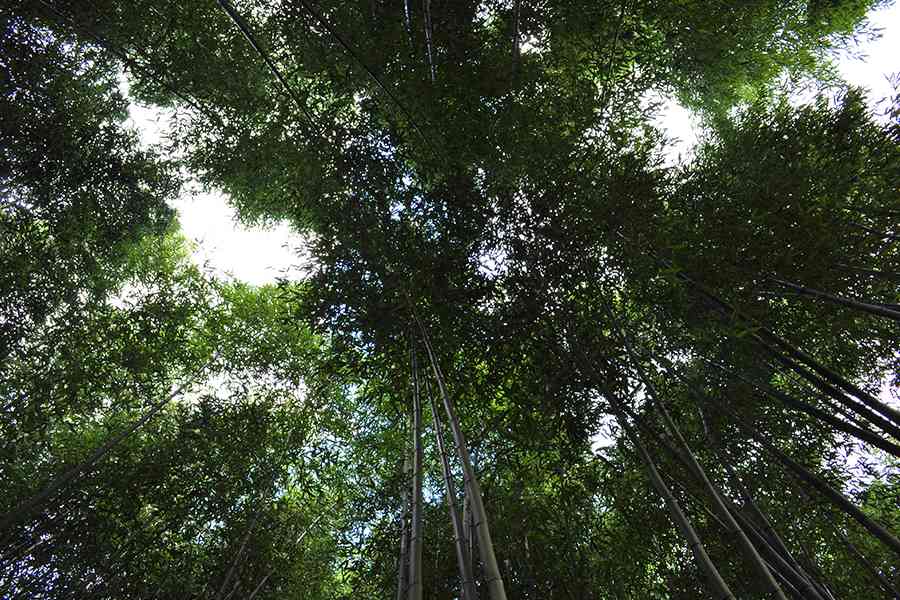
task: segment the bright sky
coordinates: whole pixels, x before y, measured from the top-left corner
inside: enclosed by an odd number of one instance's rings
[[[297,278],[302,261],[297,255],[302,239],[285,224],[269,229],[247,229],[235,221],[234,212],[227,204],[223,195],[214,191],[191,195],[187,193],[174,203],[185,236],[197,244],[193,256],[198,264],[205,265],[220,277],[228,276],[255,285],[271,284],[279,277]],[[849,83],[870,89],[870,102],[877,107],[879,100],[892,96],[893,90],[887,76],[897,73],[900,54],[900,3],[870,14],[870,23],[881,30],[881,37],[841,55],[837,59],[841,74]],[[686,109],[671,101],[667,103],[655,123],[678,141],[666,147],[667,160],[671,165],[689,157],[691,149],[697,142],[697,122]],[[168,120],[165,111],[133,105],[129,109],[131,123],[138,131],[144,144],[156,143],[164,138]],[[880,399],[896,406],[900,406],[899,394],[885,380]],[[595,449],[609,443],[611,438],[601,433],[594,437]],[[123,92],[127,93],[127,82],[122,81]]]
[[[280,276],[296,277],[300,261],[295,251],[303,242],[285,223],[268,230],[246,228],[236,223],[233,210],[228,206],[223,195],[214,191],[195,195],[186,194],[174,203],[185,236],[197,243],[193,258],[200,264],[206,264],[218,276],[229,276],[256,285],[274,282]],[[871,24],[883,31],[880,39],[855,49],[853,53],[865,55],[865,59],[859,60],[846,55],[840,56],[838,62],[841,73],[848,82],[870,88],[873,103],[892,94],[887,76],[897,71],[900,52],[900,3],[870,14]],[[695,121],[687,110],[673,102],[668,102],[655,123],[679,141],[668,147],[667,154],[670,164],[686,158],[697,141]],[[129,122],[138,129],[143,141],[148,144],[156,143],[165,136],[167,119],[164,111],[131,105]],[[123,91],[127,92],[127,83],[123,82]]]
[[[236,279],[254,285],[273,283],[279,278],[298,278],[298,268],[303,265],[300,256],[302,240],[285,222],[269,229],[245,227],[236,221],[234,211],[227,203],[224,195],[216,191],[195,191],[185,193],[173,203],[184,235],[195,244],[193,259],[219,277]],[[169,117],[168,111],[131,104],[129,108],[129,123],[136,128],[144,145],[156,144],[165,139]],[[123,80],[119,85],[127,95],[127,82]]]
[[[900,2],[893,5],[870,13],[869,20],[872,27],[881,30],[881,37],[871,42],[865,42],[856,47],[851,48],[849,53],[841,53],[837,58],[838,68],[843,78],[850,84],[870,89],[870,102],[877,112],[881,112],[878,105],[880,101],[893,95],[893,89],[887,77],[900,71]],[[668,101],[655,122],[656,126],[664,130],[677,141],[667,147],[665,153],[668,164],[673,165],[689,157],[690,151],[697,142],[697,122],[685,108],[673,101]],[[800,94],[808,99],[808,95]]]

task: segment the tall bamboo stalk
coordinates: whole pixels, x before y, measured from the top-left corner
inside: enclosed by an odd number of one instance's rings
[[[608,399],[617,421],[637,450],[647,471],[653,486],[664,500],[668,508],[670,515],[678,528],[686,539],[698,565],[706,577],[709,591],[713,598],[734,600],[735,597],[706,552],[705,548],[688,517],[683,512],[677,500],[663,480],[656,467],[652,458],[641,440],[628,422],[621,408],[621,401],[607,390],[604,394]]]
[[[11,512],[0,519],[0,532],[4,532],[28,517],[58,491],[106,456],[113,449],[148,422],[158,413],[173,399],[184,391],[188,386],[193,384],[193,379],[183,383],[167,396],[152,406],[144,415],[125,430],[113,436],[81,462],[66,471],[45,486],[43,490],[34,496],[22,502]],[[207,367],[204,365],[200,372]]]
[[[855,309],[867,313],[900,321],[900,312],[884,306],[880,305],[857,301],[852,299],[846,298],[818,290],[775,278],[769,278],[774,282],[794,291],[799,294],[815,298],[823,299],[833,303]]]
[[[776,399],[789,406],[807,414],[822,422],[830,425],[840,431],[850,434],[860,440],[875,446],[895,456],[900,458],[900,446],[884,438],[870,430],[844,421],[823,410],[795,397],[764,383],[754,382],[736,370],[728,369],[712,361],[704,360],[707,364],[711,364],[726,373],[735,376],[754,388],[761,393]],[[865,424],[860,419],[859,424]]]
[[[476,600],[476,595],[472,571],[466,555],[465,542],[465,535],[463,531],[463,524],[456,503],[456,492],[445,444],[439,412],[433,395],[429,388],[428,392],[438,448],[441,459],[443,477],[447,499],[447,503],[454,534],[454,542],[461,582],[462,594],[462,600]]]
[[[874,397],[840,375],[820,363],[811,356],[791,344],[765,327],[758,326],[752,319],[743,314],[727,302],[682,272],[678,272],[677,277],[701,295],[711,301],[721,311],[725,314],[739,319],[746,324],[754,327],[757,331],[751,335],[761,346],[777,355],[779,351],[789,358],[806,365],[827,382],[849,394],[896,425],[900,426],[900,412],[881,402]]]
[[[484,564],[485,582],[488,588],[491,600],[507,600],[504,585],[496,558],[490,533],[487,515],[484,507],[481,490],[473,470],[467,444],[454,408],[454,404],[447,391],[442,373],[436,359],[425,325],[414,311],[413,316],[419,327],[452,431],[460,461],[463,468],[466,494],[471,500],[479,543],[479,554]]]
[[[766,558],[771,556],[773,549],[766,539],[756,530],[752,528],[746,529],[748,536],[757,541],[758,546],[768,567],[778,581],[783,590],[798,600],[807,600],[807,596],[801,595],[800,590],[809,587],[807,583],[798,581],[799,573],[795,573],[795,569],[781,560]],[[729,527],[693,493],[678,479],[670,477],[673,483],[689,497],[696,502],[701,510],[713,521],[726,532],[730,532]],[[750,525],[747,520],[731,502],[729,506],[743,527]],[[676,457],[686,466],[680,455]],[[673,446],[669,448],[670,452],[674,450]]]
[[[639,378],[645,386],[656,410],[662,416],[665,425],[680,447],[690,469],[700,482],[705,491],[712,501],[714,509],[737,539],[738,544],[746,558],[757,572],[763,583],[778,600],[788,600],[785,596],[766,564],[732,514],[721,494],[710,480],[670,415],[655,387],[642,366],[626,332],[619,326],[619,333],[625,345],[626,351],[637,372]],[[609,317],[614,318],[610,310]]]
[[[470,498],[466,495],[464,500],[463,517],[463,537],[466,561],[472,574],[474,580],[474,529]]]
[[[722,462],[728,472],[730,481],[739,489],[744,502],[744,509],[751,514],[752,518],[756,520],[761,534],[782,557],[798,572],[819,588],[823,588],[802,567],[772,525],[769,519],[758,506],[749,490],[743,483],[726,457]]]
[[[422,435],[422,412],[418,372],[417,357],[415,350],[415,344],[411,335],[410,340],[410,355],[413,389],[413,409],[412,413],[413,423],[412,432],[413,462],[411,527],[409,574],[409,600],[422,600],[423,594],[422,569],[423,528],[422,521],[423,517],[422,484],[423,462]]]
[[[224,593],[226,586],[230,581],[239,562],[240,558],[243,554],[256,523],[260,510],[258,507],[249,522],[245,535],[243,536],[241,544],[216,595],[216,600],[220,600]]]
[[[410,536],[409,509],[409,488],[405,487],[402,496],[402,507],[400,533],[400,547],[398,561],[398,570],[396,600],[404,600],[407,585],[406,576],[408,572],[408,559]],[[405,484],[408,482],[411,471],[411,465],[408,457],[404,457],[403,470],[403,479]]]
[[[430,0],[423,0],[424,21],[427,59],[430,75],[431,82],[434,83],[436,79],[434,60],[433,43],[433,31],[431,11],[431,4]]]
[[[217,0],[218,3],[237,27],[249,44],[265,63],[270,72],[274,75],[285,91],[305,117],[308,125],[320,138],[322,133],[317,129],[316,121],[296,92],[289,84],[281,72],[257,39],[247,23],[234,7],[229,0]]]
[[[801,377],[825,394],[838,402],[844,407],[859,415],[895,438],[900,439],[900,424],[882,415],[887,413],[881,410],[879,415],[869,406],[849,396],[834,386],[828,381],[812,372],[801,364],[787,356],[783,356],[777,349],[767,346],[766,350],[772,354],[775,360]]]
[[[739,418],[735,417],[738,426],[745,430],[752,437],[767,451],[792,472],[801,481],[816,489],[824,496],[843,511],[854,519],[874,536],[895,552],[900,558],[900,540],[885,528],[871,519],[842,494],[820,478],[782,452],[770,442],[763,437],[755,428]]]
[[[842,540],[848,550],[870,575],[884,590],[891,597],[896,600],[900,600],[900,593],[881,571],[874,566],[865,556],[836,525],[832,523],[832,527],[837,536]]]

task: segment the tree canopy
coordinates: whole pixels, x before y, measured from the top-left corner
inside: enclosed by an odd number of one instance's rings
[[[871,0],[712,2],[452,1],[172,0],[3,0],[0,11],[0,596],[11,598],[501,599],[510,598],[900,598],[900,285],[900,94],[878,115],[863,90],[842,84],[830,56],[871,33],[865,14],[886,3]],[[258,287],[216,277],[194,264],[171,204],[193,182],[223,192],[243,223],[261,227],[285,221],[304,238],[305,276]],[[690,157],[673,163],[666,154],[673,141],[655,124],[664,98],[675,98],[701,118],[705,133]],[[130,101],[165,108],[172,116],[167,139],[148,148],[126,121]],[[820,91],[801,103],[790,94],[804,80]]]

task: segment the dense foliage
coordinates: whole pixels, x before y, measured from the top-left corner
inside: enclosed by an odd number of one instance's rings
[[[900,96],[884,116],[871,113],[864,90],[843,87],[828,55],[864,35],[873,0],[713,2],[331,1],[1,0],[0,28],[0,596],[12,598],[598,598],[900,598],[900,413],[897,409],[900,326]],[[305,238],[309,266],[303,279],[258,288],[216,278],[194,265],[170,205],[190,179],[224,192],[245,224],[287,222]],[[665,152],[671,141],[653,125],[662,95],[676,98],[704,119],[705,137],[688,160],[672,164]],[[173,115],[168,139],[148,149],[128,126],[124,81],[134,101],[164,107]],[[802,80],[820,87],[817,99],[798,106],[782,93]]]

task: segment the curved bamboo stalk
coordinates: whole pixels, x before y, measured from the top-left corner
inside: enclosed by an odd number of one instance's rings
[[[862,441],[866,442],[900,458],[900,446],[878,435],[872,431],[844,421],[804,401],[794,397],[767,384],[753,381],[736,370],[728,369],[714,362],[703,359],[707,364],[711,364],[725,373],[736,377],[753,387],[759,392],[779,400],[785,404],[830,425],[838,430],[851,435]]]
[[[226,587],[233,576],[239,562],[240,558],[243,554],[247,544],[255,526],[261,507],[257,507],[247,527],[247,531],[243,537],[241,544],[236,554],[216,595],[216,600],[220,600],[224,593]],[[234,590],[228,596],[230,597],[233,594]],[[237,585],[239,581],[234,584]]]
[[[872,315],[884,317],[895,320],[900,321],[900,312],[880,305],[857,301],[852,299],[846,298],[776,278],[770,278],[773,282],[792,290],[802,295],[826,300],[835,304],[862,311]]]
[[[262,59],[270,71],[280,83],[285,91],[305,117],[309,126],[317,136],[321,137],[321,133],[316,126],[315,120],[294,90],[287,81],[253,33],[250,27],[234,7],[229,0],[216,0],[220,6],[230,18],[253,49]]]
[[[677,272],[676,277],[698,293],[712,302],[720,311],[729,316],[735,317],[746,324],[754,327],[755,331],[751,336],[762,346],[777,356],[782,356],[778,349],[793,361],[805,364],[827,382],[849,394],[896,425],[900,427],[900,412],[881,402],[873,396],[819,362],[809,355],[766,328],[755,324],[754,320],[740,312],[730,304],[683,272]],[[797,372],[819,387],[820,383],[810,380],[804,373]],[[795,370],[793,366],[787,365]]]
[[[743,429],[780,462],[793,472],[798,479],[813,487],[861,525],[875,537],[896,553],[900,558],[900,540],[885,528],[871,519],[842,494],[798,463],[789,457],[767,440],[752,426],[732,413],[737,425]]]

